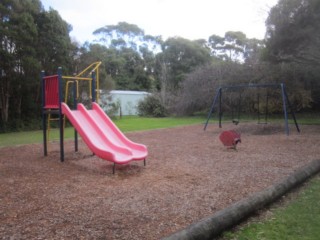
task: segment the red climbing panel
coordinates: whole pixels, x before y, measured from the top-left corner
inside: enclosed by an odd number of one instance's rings
[[[58,75],[52,75],[54,76],[49,76],[42,78],[44,79],[45,93],[45,104],[44,108],[47,109],[58,109],[59,107],[59,80]]]
[[[224,131],[220,134],[219,138],[224,145],[224,146],[237,149],[236,148],[236,146],[240,141],[241,143],[241,137],[239,133],[238,133],[234,130],[230,130],[228,131]]]

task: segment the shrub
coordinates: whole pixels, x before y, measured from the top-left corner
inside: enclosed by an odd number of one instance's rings
[[[141,116],[164,117],[167,116],[167,111],[165,107],[162,103],[160,98],[155,95],[148,95],[145,99],[139,102],[138,105],[138,114]]]
[[[106,110],[107,108],[106,112],[109,117],[114,118],[117,116],[120,116],[121,118],[121,109],[120,109],[121,107],[120,100],[115,101],[117,102],[112,102],[108,104],[107,103]]]

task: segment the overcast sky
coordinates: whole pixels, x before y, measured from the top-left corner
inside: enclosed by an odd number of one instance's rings
[[[263,39],[265,34],[265,21],[268,15],[270,8],[274,6],[278,0],[92,0],[88,1],[80,0],[41,0],[46,10],[51,7],[59,12],[63,19],[73,26],[73,30],[70,35],[80,42],[90,41],[94,39],[92,32],[97,29],[106,25],[115,25],[119,22],[125,21],[126,23],[136,24],[148,34],[155,36],[160,34],[164,40],[169,37],[178,36],[192,40],[199,39],[206,39],[213,34],[224,36],[225,32],[230,31],[241,31],[246,34],[248,38],[254,38]]]

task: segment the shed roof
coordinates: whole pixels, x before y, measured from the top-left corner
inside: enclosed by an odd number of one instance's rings
[[[113,90],[109,92],[111,93],[109,94],[116,94],[131,95],[145,95],[150,93],[143,91],[135,91],[119,90]]]

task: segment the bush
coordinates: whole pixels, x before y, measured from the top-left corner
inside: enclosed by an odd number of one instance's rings
[[[119,99],[118,101],[109,103],[110,104],[107,104],[106,108],[108,109],[105,111],[108,116],[112,118],[116,118],[118,116],[122,117],[121,116],[121,108],[120,110],[121,106],[120,101]]]
[[[154,95],[148,95],[146,98],[138,103],[138,114],[141,116],[163,117],[167,116],[167,111],[165,107],[162,103],[160,98]]]

